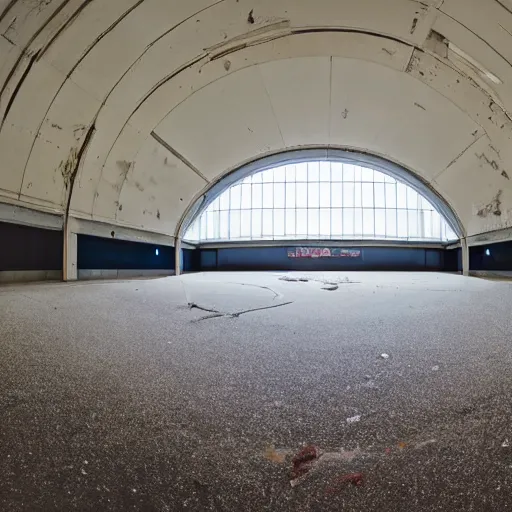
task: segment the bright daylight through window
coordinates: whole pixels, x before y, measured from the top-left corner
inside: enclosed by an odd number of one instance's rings
[[[445,241],[456,239],[456,235],[432,204],[410,187],[379,171],[355,165],[336,162],[321,161],[286,165],[254,173],[236,183],[214,200],[194,222],[185,235],[185,239],[198,242],[264,240],[311,239],[364,240]]]

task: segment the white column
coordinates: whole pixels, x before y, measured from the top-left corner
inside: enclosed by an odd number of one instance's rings
[[[64,227],[63,262],[63,281],[75,281],[78,279],[77,258],[77,233],[71,232],[70,227],[68,222],[66,222]]]
[[[182,246],[180,237],[176,237],[175,242],[175,275],[177,276],[181,275],[181,269],[182,259],[181,248]]]
[[[469,252],[469,248],[466,237],[461,239],[462,261],[462,272],[463,276],[469,276],[470,265]]]

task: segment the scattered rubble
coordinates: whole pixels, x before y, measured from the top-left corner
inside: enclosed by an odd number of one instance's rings
[[[387,360],[387,358],[388,360],[390,356],[386,353],[382,353],[380,357],[383,359]]]
[[[349,418],[347,418],[346,422],[349,424],[355,423],[360,421],[361,419],[361,415],[357,415]]]
[[[328,490],[329,493],[333,493],[347,485],[351,485],[359,487],[364,485],[364,477],[363,473],[349,473],[351,474],[346,474],[339,477],[335,480],[334,486],[331,486]]]

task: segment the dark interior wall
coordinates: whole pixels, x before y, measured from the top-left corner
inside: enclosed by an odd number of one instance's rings
[[[8,223],[0,222],[0,271],[55,270],[62,270],[63,250],[63,236],[62,231],[49,230]]]
[[[288,258],[288,247],[256,247],[248,248],[232,247],[234,248],[210,249],[201,249],[200,270],[345,270],[426,270],[439,271],[444,269],[444,250],[440,249],[406,248],[388,248],[370,247],[361,249],[361,258]]]
[[[82,235],[78,235],[78,269],[108,269],[175,270],[175,247],[162,246],[150,244]],[[155,253],[158,248],[158,255]]]
[[[191,249],[182,249],[182,270],[185,272],[197,271],[200,267],[200,251]]]
[[[503,270],[512,271],[512,242],[503,242],[484,246],[470,247],[470,269],[477,271],[481,270],[486,271]]]

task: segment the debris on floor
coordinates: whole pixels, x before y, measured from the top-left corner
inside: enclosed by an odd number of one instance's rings
[[[289,276],[282,276],[278,279],[281,281],[292,282],[299,282],[299,278],[297,278]]]
[[[436,365],[432,367],[432,371],[435,372],[439,371],[439,367],[440,366]]]
[[[408,443],[403,442],[399,442],[398,445],[399,450],[402,450],[406,448],[407,444]]]
[[[510,446],[510,444],[508,438],[507,439],[506,438],[502,444],[502,447],[505,448],[511,447]]]
[[[361,415],[357,415],[349,418],[347,418],[346,422],[349,424],[355,423],[360,421],[361,419]]]
[[[327,494],[333,494],[340,491],[344,490],[348,486],[362,487],[364,484],[364,477],[363,473],[351,473],[340,476],[336,478],[331,486],[326,489]]]
[[[269,461],[279,464],[281,464],[285,462],[287,455],[289,455],[290,451],[285,449],[276,449],[271,445],[265,449],[264,456]]]
[[[436,439],[430,439],[416,444],[414,448],[419,449],[425,446],[436,443]]]
[[[307,474],[311,471],[322,455],[319,448],[313,445],[308,445],[301,450],[292,458],[292,470],[290,483],[292,487],[299,485]]]
[[[383,359],[387,360],[387,358],[388,360],[390,356],[386,353],[382,353],[380,357]]]
[[[322,287],[322,290],[330,291],[334,291],[338,290],[338,286],[336,285],[330,285]]]

